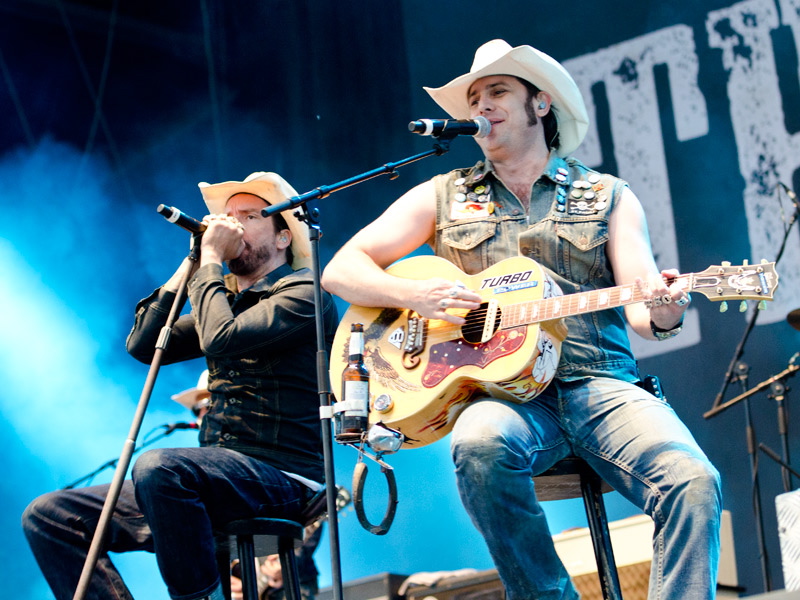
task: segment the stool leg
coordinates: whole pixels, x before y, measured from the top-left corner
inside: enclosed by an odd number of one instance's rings
[[[295,553],[294,550],[294,540],[290,537],[279,537],[279,554],[282,572],[283,584],[286,600],[301,600],[301,593]]]
[[[595,472],[583,472],[580,477],[582,492],[589,526],[598,568],[598,573],[603,594],[604,600],[622,600],[621,588],[615,563],[606,514],[601,489],[601,480]]]
[[[229,541],[227,537],[220,535],[216,540],[216,553],[217,567],[219,571],[223,593],[226,600],[231,600],[230,580],[231,578],[231,561]]]
[[[243,596],[243,600],[258,600],[258,582],[255,564],[255,553],[253,535],[241,534],[237,536],[237,545],[242,575]]]

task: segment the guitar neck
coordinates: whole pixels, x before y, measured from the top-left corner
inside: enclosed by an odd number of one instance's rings
[[[508,305],[503,308],[500,325],[500,329],[508,329],[520,326],[618,307],[644,301],[644,297],[636,284],[628,284],[619,286],[560,296]]]

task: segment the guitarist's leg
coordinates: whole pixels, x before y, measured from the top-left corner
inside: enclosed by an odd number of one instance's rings
[[[491,399],[473,401],[457,418],[451,437],[451,447],[461,499],[476,526],[486,541],[506,590],[508,600],[578,598],[577,594],[562,563],[556,553],[545,516],[535,496],[532,475],[543,471],[572,452],[561,432],[553,400],[541,397],[524,405]]]
[[[585,385],[557,384],[570,414],[570,420],[563,419],[577,454],[583,457],[605,480],[653,519],[655,524],[654,553],[651,570],[650,597],[698,600],[714,597],[718,559],[718,542],[721,505],[719,474],[696,443],[692,435],[667,403],[632,385],[609,379],[596,379]]]

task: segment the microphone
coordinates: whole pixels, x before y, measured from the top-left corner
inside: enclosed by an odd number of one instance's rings
[[[479,138],[485,137],[491,132],[491,123],[484,116],[479,116],[473,119],[453,120],[455,119],[420,119],[409,123],[409,131],[422,135],[447,138],[462,135],[470,135]]]
[[[181,429],[198,429],[198,425],[196,423],[178,422],[176,423],[166,424],[161,426],[165,429],[164,435],[171,434],[173,431]]]
[[[194,234],[202,233],[207,229],[207,225],[202,222],[187,215],[178,209],[162,204],[157,207],[157,212],[166,218],[170,222],[177,225]]]

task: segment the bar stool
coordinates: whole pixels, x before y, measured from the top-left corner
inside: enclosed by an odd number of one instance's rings
[[[607,517],[602,495],[612,489],[585,461],[573,456],[565,458],[543,473],[534,478],[538,501],[546,501],[582,497],[586,512],[597,565],[604,600],[622,600],[621,588],[612,549]]]
[[[217,562],[224,594],[226,598],[231,599],[230,580],[231,549],[235,548],[238,556],[241,573],[243,600],[258,600],[258,575],[256,571],[256,557],[279,554],[284,590],[284,595],[287,600],[302,600],[295,551],[303,542],[305,526],[320,518],[326,507],[326,492],[324,488],[308,501],[302,512],[298,521],[262,517],[237,520],[228,523],[218,531]]]
[[[257,556],[265,556],[278,553],[280,560],[286,600],[301,600],[295,552],[295,545],[299,546],[303,538],[303,526],[298,522],[281,519],[261,518],[252,518],[230,522],[220,531],[223,535],[235,538],[241,572],[242,588],[244,600],[258,600],[258,578],[255,561]],[[224,577],[225,570],[220,572],[227,581],[226,597],[230,597],[230,578]],[[227,565],[229,573],[230,553],[227,562],[220,558],[220,563]]]

